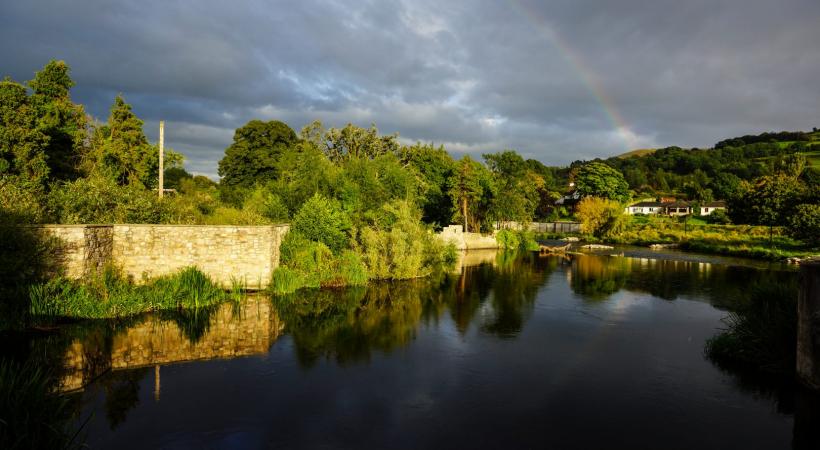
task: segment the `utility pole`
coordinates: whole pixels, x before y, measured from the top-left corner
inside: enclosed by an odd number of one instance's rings
[[[164,121],[160,121],[159,124],[159,181],[158,194],[159,198],[162,198],[164,193]]]

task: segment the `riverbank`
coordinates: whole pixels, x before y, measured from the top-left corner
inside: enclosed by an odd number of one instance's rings
[[[771,230],[767,227],[735,225],[707,225],[666,222],[636,223],[632,222],[623,232],[603,238],[583,237],[591,243],[619,244],[646,247],[658,244],[674,246],[680,250],[706,254],[747,258],[770,261],[786,261],[790,259],[801,259],[820,255],[820,249],[811,247],[785,235],[778,227]]]

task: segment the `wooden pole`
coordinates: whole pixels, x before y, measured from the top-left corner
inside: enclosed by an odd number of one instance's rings
[[[158,194],[159,198],[162,198],[164,193],[164,121],[160,121],[159,125],[159,181]]]
[[[800,288],[798,300],[797,355],[797,374],[799,379],[808,386],[816,390],[820,390],[820,259],[811,259],[800,263]]]

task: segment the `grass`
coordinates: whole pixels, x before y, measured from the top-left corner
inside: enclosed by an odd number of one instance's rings
[[[174,274],[152,279],[141,285],[137,285],[127,280],[114,267],[107,267],[100,273],[85,281],[77,281],[59,277],[43,283],[32,285],[29,289],[29,314],[34,324],[52,323],[62,318],[100,319],[125,317],[146,312],[176,309],[199,309],[241,296],[242,289],[238,281],[229,293],[224,290],[208,276],[194,267],[185,268]]]
[[[770,260],[776,261],[794,257],[801,258],[820,253],[820,249],[813,249],[801,242],[786,236],[781,228],[775,226],[771,242],[768,227],[739,225],[710,225],[691,219],[685,224],[665,218],[635,216],[625,231],[616,236],[606,239],[608,243],[646,246],[659,243],[676,244],[683,250],[702,253]]]
[[[19,449],[42,448],[56,449],[79,448],[82,443],[79,435],[80,431],[72,431],[71,426],[73,413],[72,398],[55,394],[57,378],[47,370],[30,361],[23,363],[0,358],[0,448],[10,450]]]
[[[795,369],[797,333],[797,302],[798,290],[796,282],[786,283],[768,283],[756,283],[750,287],[749,301],[724,319],[727,328],[721,333],[707,341],[705,352],[710,359],[720,363],[751,367],[763,372],[776,373],[792,373]]]

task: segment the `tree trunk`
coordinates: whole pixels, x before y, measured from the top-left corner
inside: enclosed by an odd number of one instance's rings
[[[464,232],[468,232],[468,215],[467,202],[466,195],[462,200],[462,207],[464,223]]]

